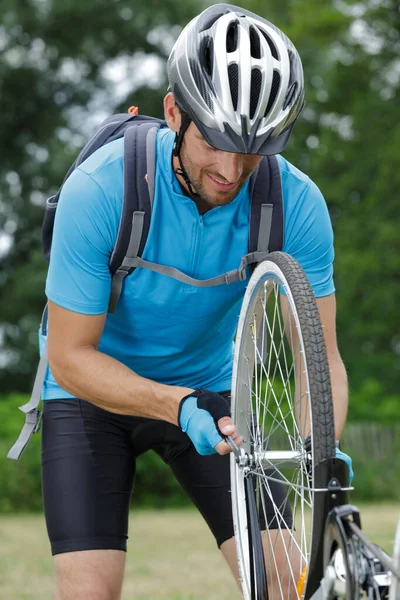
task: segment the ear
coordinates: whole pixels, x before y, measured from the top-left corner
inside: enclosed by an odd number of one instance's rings
[[[164,113],[165,119],[170,129],[177,133],[179,132],[181,125],[181,116],[179,108],[176,103],[174,96],[170,91],[164,98]]]

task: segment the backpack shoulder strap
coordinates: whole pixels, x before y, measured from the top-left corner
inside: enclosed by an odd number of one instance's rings
[[[127,129],[124,138],[124,191],[122,212],[115,247],[110,260],[110,269],[112,276],[112,286],[109,305],[109,313],[114,312],[121,292],[124,278],[135,269],[126,263],[126,259],[141,256],[148,236],[154,193],[156,142],[156,135],[163,122],[141,122]]]
[[[47,373],[48,363],[47,341],[46,339],[41,355],[37,370],[31,395],[29,402],[18,408],[25,414],[25,422],[17,440],[7,454],[7,459],[19,460],[33,434],[38,432],[41,426],[42,414],[38,407],[40,403],[43,385]],[[40,328],[42,335],[47,336],[48,304],[46,304],[43,314]]]
[[[249,252],[271,252],[281,250],[283,246],[284,236],[283,205],[281,178],[279,165],[276,156],[269,156],[263,158],[259,165],[258,169],[251,179],[251,202],[250,217],[249,240]]]
[[[97,150],[103,145],[123,136],[124,131],[131,123],[141,118],[133,114],[115,114],[105,120],[95,134],[91,137],[69,169],[64,178],[63,182],[57,192],[47,199],[42,231],[42,243],[45,257],[49,262],[51,249],[55,214],[62,189],[66,181],[75,169]]]

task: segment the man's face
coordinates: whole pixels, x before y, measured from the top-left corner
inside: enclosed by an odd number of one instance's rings
[[[255,169],[261,160],[262,156],[226,152],[215,149],[207,143],[194,123],[192,122],[185,133],[180,154],[183,165],[196,191],[201,197],[206,209],[228,204],[236,197],[246,181]],[[174,168],[179,167],[176,156],[174,158]]]

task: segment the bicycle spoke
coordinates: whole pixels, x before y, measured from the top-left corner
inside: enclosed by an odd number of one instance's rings
[[[309,316],[309,303],[301,316],[298,311],[298,306],[302,307],[307,294],[313,298],[312,290],[305,293],[304,274],[298,273],[302,284],[297,284],[298,266],[289,256],[278,254],[273,260],[268,259],[255,270],[254,275],[258,282],[248,288],[242,308],[238,331],[234,383],[235,387],[233,416],[244,441],[242,445],[247,461],[245,468],[232,461],[233,486],[232,491],[233,504],[243,498],[245,477],[251,477],[254,484],[257,509],[266,522],[273,517],[276,529],[264,533],[269,595],[274,600],[302,599],[302,592],[297,590],[298,581],[307,579],[307,566],[312,544],[314,495],[311,473],[312,465],[304,447],[304,439],[311,434],[311,442],[315,432],[313,402],[325,402],[324,409],[321,414],[332,429],[324,429],[324,445],[318,445],[318,459],[321,460],[321,447],[334,454],[333,413],[331,409],[330,389],[324,392],[315,391],[320,381],[326,382],[326,375],[315,371],[312,358],[317,357],[315,363],[320,365],[321,344],[314,341],[324,337],[317,321],[318,310],[313,299],[312,316]],[[249,547],[244,544],[238,546],[245,600],[254,597],[248,562],[240,549]],[[242,522],[235,521],[239,536],[247,536],[247,525],[242,516]],[[278,460],[280,450],[291,452],[286,463]],[[302,286],[295,303],[292,284]],[[281,269],[281,265],[291,273],[290,286]],[[315,333],[309,335],[308,328],[316,326]],[[314,369],[310,380],[309,368]],[[307,334],[307,346],[303,340]],[[279,548],[279,557],[274,556]],[[315,449],[312,443],[313,459]]]

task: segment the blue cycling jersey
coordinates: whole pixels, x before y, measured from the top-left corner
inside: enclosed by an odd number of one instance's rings
[[[164,384],[177,385],[196,389],[200,387],[217,392],[231,388],[233,339],[246,283],[241,282],[209,288],[194,287],[139,267],[125,279],[122,293],[115,312],[107,316],[99,347],[100,351],[115,358],[140,375]],[[123,140],[117,140],[101,148],[74,171],[63,186],[56,215],[46,293],[50,300],[68,310],[89,315],[101,314],[107,312],[112,278],[108,266],[119,226],[123,194]],[[248,182],[230,204],[217,207],[200,216],[194,201],[183,194],[172,168],[171,161],[174,133],[167,128],[157,133],[155,193],[150,229],[143,256],[146,260],[174,267],[197,279],[208,279],[237,267],[242,256],[247,253],[250,195]],[[284,250],[296,258],[304,268],[317,298],[334,293],[333,274],[333,234],[326,203],[318,188],[312,181],[283,158],[279,157],[284,203]],[[43,400],[73,397],[59,387],[48,369],[43,391]]]

